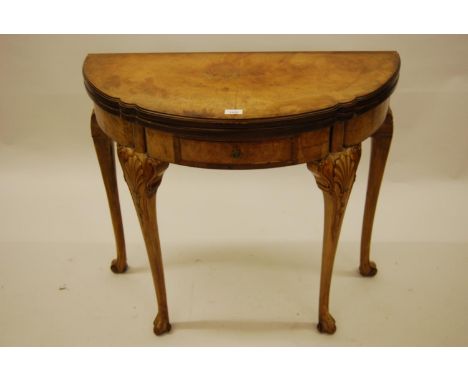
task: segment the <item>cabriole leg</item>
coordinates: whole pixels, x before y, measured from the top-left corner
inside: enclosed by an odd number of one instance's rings
[[[331,153],[322,160],[311,162],[307,164],[308,168],[314,173],[318,187],[323,191],[324,201],[324,225],[322,259],[319,306],[319,322],[317,326],[319,331],[324,333],[333,334],[336,330],[335,321],[329,311],[329,299],[332,273],[335,255],[339,238],[342,223],[347,204],[354,180],[361,153],[361,148],[359,144],[339,152]]]
[[[158,230],[156,212],[156,193],[168,164],[151,158],[145,154],[136,152],[134,149],[118,145],[118,154],[125,178],[131,193],[140,223],[146,247],[152,273],[157,298],[158,308],[158,312],[154,324],[154,334],[160,335],[171,330],[171,326],[169,322],[164,275]]]
[[[371,138],[371,150],[369,174],[364,214],[361,241],[360,266],[359,268],[361,275],[368,277],[374,276],[377,272],[376,264],[370,260],[370,246],[374,219],[378,197],[391,142],[393,133],[393,118],[390,109],[383,124]]]
[[[123,227],[119,199],[116,175],[115,160],[114,145],[113,141],[106,136],[99,126],[93,113],[91,119],[91,132],[104,183],[111,215],[116,244],[117,258],[112,261],[111,270],[115,273],[124,273],[127,269],[127,264],[125,244]]]

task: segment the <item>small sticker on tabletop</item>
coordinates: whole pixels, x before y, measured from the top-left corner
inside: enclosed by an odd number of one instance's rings
[[[225,109],[224,114],[231,114],[229,115],[236,114],[241,114],[239,115],[243,114],[243,109]]]

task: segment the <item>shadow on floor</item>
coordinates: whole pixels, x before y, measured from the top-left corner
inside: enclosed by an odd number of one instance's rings
[[[321,264],[321,243],[310,242],[289,242],[285,243],[271,242],[272,243],[250,243],[246,245],[234,243],[207,245],[194,244],[189,246],[185,245],[172,245],[163,257],[165,267],[170,268],[209,264],[220,264],[224,263],[235,264],[241,267],[254,267],[264,269],[287,269],[291,270],[308,268],[320,272]],[[358,272],[359,260],[359,253],[349,253],[349,245],[342,249],[338,249],[337,256],[345,257],[346,268],[343,268],[343,264],[338,264],[334,270],[334,275],[349,277],[361,277]]]
[[[265,332],[287,330],[299,330],[316,331],[316,324],[313,322],[282,322],[278,321],[274,322],[270,321],[259,321],[237,320],[207,320],[205,321],[196,321],[178,322],[172,323],[173,328],[177,330],[214,330],[231,331],[254,332]]]

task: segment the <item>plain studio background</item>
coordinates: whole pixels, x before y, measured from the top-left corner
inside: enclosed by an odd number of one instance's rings
[[[0,345],[468,345],[467,253],[468,129],[468,38],[464,36],[235,36],[0,36],[0,86]],[[158,192],[158,216],[173,333],[157,338],[151,332],[156,306],[151,276],[140,230],[128,190],[118,167],[120,193],[130,268],[126,275],[113,275],[108,268],[115,252],[110,217],[89,129],[92,104],[83,87],[81,65],[88,52],[267,51],[271,50],[398,50],[403,60],[399,83],[391,102],[395,118],[395,132],[375,220],[372,255],[380,271],[373,280],[358,276],[359,242],[368,166],[369,142],[363,144],[363,155],[343,225],[332,284],[331,309],[339,328],[334,336],[320,335],[316,330],[323,215],[322,195],[305,165],[266,170],[232,171],[194,169],[171,165]]]

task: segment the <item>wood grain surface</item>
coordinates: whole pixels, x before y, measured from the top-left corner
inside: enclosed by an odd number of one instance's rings
[[[395,52],[270,52],[252,53],[162,53],[140,54],[89,54],[82,67],[87,89],[94,101],[107,110],[129,118],[137,116],[148,123],[162,122],[166,119],[187,122],[205,120],[220,124],[236,122],[239,129],[250,128],[241,122],[249,120],[262,120],[257,123],[272,122],[276,119],[307,115],[316,119],[330,117],[329,113],[354,112],[366,107],[370,108],[388,97],[396,84],[400,63],[399,55]],[[241,110],[242,114],[226,114],[226,110]],[[212,124],[211,129],[219,128]]]

